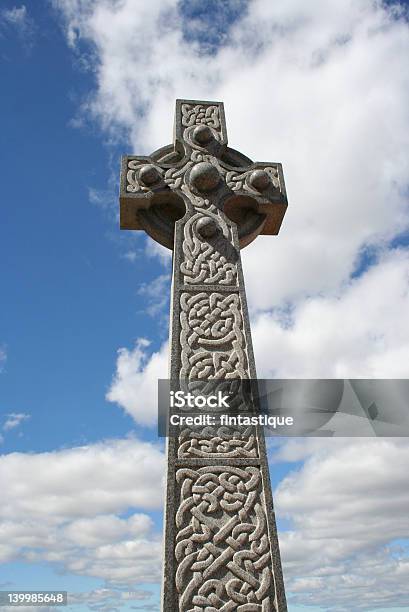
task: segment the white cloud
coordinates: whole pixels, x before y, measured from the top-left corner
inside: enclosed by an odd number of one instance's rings
[[[119,604],[128,602],[146,600],[151,597],[151,592],[142,590],[124,591],[114,589],[100,588],[92,591],[75,594],[70,594],[68,600],[69,605],[79,605],[84,604],[88,605],[90,609],[94,609],[100,611],[108,609],[114,610]]]
[[[305,440],[289,440],[276,454],[276,460],[305,460],[303,467],[287,476],[280,484],[275,496],[275,503],[278,514],[291,520],[291,530],[280,533],[280,542],[285,566],[288,591],[292,593],[293,603],[327,606],[335,612],[350,611],[352,601],[355,610],[371,610],[405,605],[409,597],[409,565],[408,548],[402,543],[409,537],[409,521],[407,511],[409,504],[409,479],[407,468],[409,461],[409,445],[405,439]]]
[[[114,584],[132,584],[158,581],[160,576],[161,550],[161,535],[155,531],[152,520],[145,512],[162,508],[164,483],[164,455],[156,446],[134,439],[112,440],[93,445],[44,453],[30,454],[16,453],[0,456],[0,484],[3,502],[0,508],[0,561],[22,560],[28,562],[50,562],[67,572],[96,577]],[[127,519],[120,515],[128,513]]]
[[[10,413],[6,415],[6,420],[3,426],[3,431],[8,431],[19,427],[21,423],[29,419],[31,415],[23,413]]]
[[[132,536],[139,537],[148,533],[152,527],[152,523],[148,515],[133,515],[129,520],[121,519],[114,515],[101,515],[90,518],[83,518],[72,521],[64,530],[65,534],[73,542],[81,546],[97,546],[103,544],[111,544],[126,536]]]
[[[255,309],[267,309],[284,301],[336,289],[350,276],[361,248],[368,244],[380,244],[408,226],[407,203],[409,124],[405,110],[409,103],[407,71],[409,48],[408,24],[391,20],[387,11],[373,3],[334,1],[309,3],[255,3],[255,7],[263,7],[258,20],[255,9],[249,13],[247,32],[259,29],[254,45],[262,40],[266,46],[253,64],[240,69],[240,78],[228,78],[221,95],[228,103],[235,143],[256,159],[277,159],[283,162],[290,205],[279,237],[260,237],[244,253],[244,266],[250,305]],[[263,86],[263,96],[259,95],[259,83]],[[244,96],[240,95],[244,84],[247,90]],[[271,262],[270,266],[259,266],[263,262]],[[250,112],[251,120],[242,121]]]
[[[130,439],[110,442],[46,453],[32,454],[14,453],[0,457],[0,477],[5,500],[0,509],[0,516],[6,519],[22,518],[28,515],[34,520],[49,515],[63,519],[122,511],[129,506],[150,509],[159,508],[162,502],[161,480],[164,460],[162,452],[152,444]],[[136,483],[130,487],[128,482]]]
[[[284,165],[290,205],[279,237],[260,237],[244,251],[243,258],[249,303],[253,311],[268,311],[273,307],[302,302],[309,296],[332,295],[343,290],[364,248],[384,248],[389,239],[408,228],[407,190],[409,170],[409,124],[406,112],[409,105],[409,29],[402,10],[379,2],[332,0],[305,4],[298,0],[273,2],[254,0],[233,27],[225,45],[212,55],[201,53],[197,44],[184,38],[184,23],[175,0],[146,3],[135,12],[133,2],[92,2],[85,0],[54,0],[54,5],[63,17],[67,34],[73,47],[81,40],[92,44],[97,86],[83,111],[98,119],[105,130],[126,135],[135,151],[144,154],[170,141],[175,97],[224,99],[231,144],[257,159],[279,159]],[[162,255],[163,250],[149,240],[149,252]],[[394,369],[399,354],[387,369]]]
[[[397,250],[384,255],[377,266],[370,268],[365,274],[343,286],[339,291],[309,298],[296,305],[291,313],[279,310],[254,316],[253,336],[259,376],[351,378],[369,377],[388,378],[406,378],[409,374],[409,257],[406,251]]]
[[[168,346],[166,342],[158,351],[149,355],[147,349],[149,342],[145,339],[139,339],[136,343],[134,350],[124,348],[119,349],[115,375],[106,397],[108,401],[115,402],[131,415],[138,424],[152,426],[157,422],[157,379],[167,377]]]

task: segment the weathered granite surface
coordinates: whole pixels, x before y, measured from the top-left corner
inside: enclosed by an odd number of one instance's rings
[[[182,380],[256,378],[240,254],[240,250],[260,234],[277,234],[287,207],[286,194],[281,164],[254,162],[228,146],[223,104],[219,102],[176,100],[174,144],[163,147],[148,157],[126,156],[122,162],[120,198],[120,221],[122,229],[143,229],[157,241],[173,250],[173,268],[170,335],[170,378]],[[282,612],[287,610],[263,431],[253,429],[250,436],[218,430],[207,436],[186,432],[168,440],[168,461],[162,610],[168,612],[207,612],[211,610],[247,612]]]

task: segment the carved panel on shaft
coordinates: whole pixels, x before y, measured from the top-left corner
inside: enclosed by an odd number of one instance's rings
[[[238,255],[237,251],[232,244],[232,231],[222,216],[209,212],[205,215],[197,211],[186,222],[184,228],[183,257],[181,268],[184,284],[201,284],[237,286],[237,270],[236,263]],[[197,226],[203,220],[207,220],[217,225],[218,232],[212,237],[206,241],[198,235]]]
[[[176,516],[177,535],[175,552],[178,563],[176,578],[180,612],[205,612],[209,610],[275,612],[274,579],[271,569],[272,563],[268,530],[262,492],[262,479],[260,470],[256,467],[213,466],[195,470],[184,468],[177,470],[176,477],[179,487],[180,502]]]
[[[257,458],[258,454],[256,435],[254,427],[239,428],[225,427],[215,427],[209,426],[204,428],[198,427],[196,428],[192,427],[184,429],[179,436],[178,457],[187,459],[196,458],[213,458],[217,457],[226,458]]]
[[[215,292],[209,293],[202,291],[198,293],[182,293],[180,298],[181,308],[180,320],[181,324],[181,360],[182,366],[180,375],[181,379],[234,378],[248,378],[248,370],[243,321],[239,294],[224,294]]]

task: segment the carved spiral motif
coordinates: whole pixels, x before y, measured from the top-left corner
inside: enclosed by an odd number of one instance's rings
[[[243,190],[253,194],[258,194],[260,190],[256,188],[257,182],[252,184],[256,173],[260,172],[261,168],[257,170],[251,170],[243,172],[232,171],[226,172],[226,185],[233,191],[239,191]],[[262,167],[262,173],[267,176],[271,183],[271,187],[276,190],[279,190],[280,185],[278,172],[276,167],[270,166]]]
[[[200,151],[208,151],[207,147],[213,146],[221,140],[221,132],[207,124],[194,124],[184,129],[183,137],[186,142],[193,150]]]
[[[204,217],[202,213],[197,213],[187,220],[184,229],[184,235],[183,248],[184,260],[181,264],[180,268],[186,284],[206,284],[237,285],[237,267],[235,261],[231,261],[235,253],[231,246],[231,233],[221,217],[213,216],[215,222],[220,228],[222,234],[218,240],[212,242],[204,241],[198,232],[197,225]],[[209,210],[208,217],[213,218]]]
[[[130,160],[128,163],[126,178],[126,191],[129,193],[146,192],[150,190],[152,185],[159,182],[162,177],[162,172],[160,167],[150,164],[146,164],[146,161],[136,160]]]
[[[176,516],[177,533],[175,554],[178,562],[176,585],[179,596],[179,612],[231,611],[244,612],[275,612],[274,595],[274,580],[270,569],[272,564],[265,511],[263,506],[261,473],[258,467],[207,466],[196,470],[182,468],[177,471],[176,478],[179,485],[180,504]]]

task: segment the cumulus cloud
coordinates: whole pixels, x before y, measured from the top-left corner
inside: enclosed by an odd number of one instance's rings
[[[139,339],[132,350],[125,348],[119,349],[116,367],[116,372],[106,397],[108,401],[115,402],[131,415],[138,424],[152,426],[157,422],[157,381],[161,378],[167,378],[168,344],[163,344],[159,351],[151,354],[147,350],[150,343],[145,339]]]
[[[274,460],[306,461],[300,469],[289,474],[280,484],[275,496],[275,502],[279,515],[290,520],[290,529],[281,533],[280,541],[286,570],[287,586],[294,604],[317,605],[339,612],[349,611],[353,600],[354,610],[371,610],[406,605],[409,598],[409,560],[406,543],[409,535],[409,521],[407,511],[409,504],[409,480],[407,469],[409,462],[409,447],[406,440],[376,439],[344,440],[303,440],[286,441],[275,453]]]
[[[409,36],[407,23],[396,20],[392,11],[373,2],[334,2],[310,3],[256,3],[239,30],[251,46],[261,45],[253,64],[241,66],[239,78],[228,78],[221,95],[231,107],[228,112],[235,143],[258,159],[277,159],[283,162],[290,204],[279,238],[261,236],[243,254],[249,301],[252,308],[258,310],[301,299],[308,295],[332,291],[348,279],[355,267],[362,249],[385,244],[396,234],[408,227],[407,189],[409,124],[405,109],[409,102],[409,82],[406,76]],[[256,32],[251,43],[245,32]],[[241,90],[245,82],[247,92],[242,97]],[[261,81],[264,95],[258,95]],[[242,121],[250,112],[252,117],[247,121]]]
[[[25,517],[27,511],[33,519],[51,515],[62,519],[80,516],[93,516],[100,512],[108,513],[123,510],[130,506],[152,509],[160,507],[162,500],[161,480],[164,460],[162,452],[152,444],[130,439],[111,442],[103,442],[99,444],[46,453],[33,454],[13,453],[0,457],[0,474],[5,500],[1,507],[0,515],[9,519]],[[129,487],[129,481],[133,478],[137,483],[138,487]]]
[[[135,439],[122,440],[110,440],[93,445],[37,454],[12,453],[0,457],[0,484],[3,502],[0,509],[0,558],[2,562],[20,560],[27,562],[50,562],[66,572],[103,579],[108,583],[131,585],[137,582],[142,583],[158,582],[160,575],[161,551],[161,534],[156,533],[151,517],[145,512],[161,508],[163,503],[164,454],[155,445]]]
[[[281,160],[284,166],[290,204],[280,237],[260,237],[242,253],[251,311],[267,311],[303,301],[307,297],[339,291],[350,278],[367,249],[386,249],[390,240],[408,229],[408,176],[409,124],[406,110],[409,104],[409,81],[407,63],[409,52],[409,31],[403,7],[379,2],[333,0],[310,3],[255,0],[239,13],[222,44],[206,54],[191,31],[186,35],[190,22],[175,0],[146,3],[135,12],[133,2],[92,2],[88,0],[55,0],[71,45],[84,54],[84,42],[90,44],[97,85],[84,106],[84,114],[98,120],[105,131],[119,133],[137,153],[147,153],[170,140],[175,97],[224,99],[231,144],[254,158]],[[163,250],[148,242],[150,253],[163,255]]]
[[[19,427],[21,423],[29,419],[31,415],[23,413],[10,413],[6,415],[6,420],[3,426],[3,431],[8,431]]]
[[[409,256],[407,251],[398,249],[384,254],[377,265],[368,269],[363,275],[348,282],[337,291],[329,292],[325,295],[311,297],[295,305],[292,310],[278,309],[254,317],[253,338],[259,375],[265,377],[284,377],[363,378],[406,378],[409,374]]]

